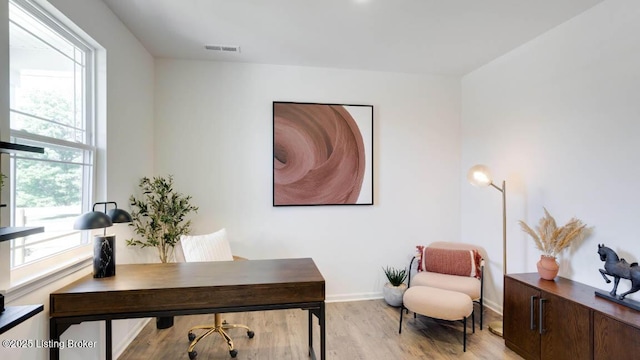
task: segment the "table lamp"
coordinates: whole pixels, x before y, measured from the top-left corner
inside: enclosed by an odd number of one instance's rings
[[[111,226],[115,223],[127,223],[132,221],[131,215],[124,210],[118,208],[116,202],[98,202],[94,204],[91,212],[87,212],[78,217],[74,224],[74,229],[81,230],[87,230],[104,228],[104,235],[95,235],[93,247],[94,252],[93,261],[93,278],[99,278],[110,277],[115,275],[115,235],[106,235],[106,228]],[[104,212],[96,211],[96,205],[104,205]],[[107,205],[113,204],[114,208],[107,211]]]
[[[485,165],[475,165],[468,171],[467,178],[472,185],[480,187],[491,186],[502,193],[503,236],[503,276],[506,275],[507,269],[507,264],[506,251],[507,247],[506,238],[506,185],[504,180],[502,183],[502,187],[499,187],[494,184],[489,170]],[[503,321],[496,321],[489,324],[489,330],[496,335],[503,336]]]

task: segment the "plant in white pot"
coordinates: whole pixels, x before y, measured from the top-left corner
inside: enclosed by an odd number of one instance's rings
[[[384,286],[383,291],[383,295],[386,302],[390,305],[396,307],[402,305],[403,295],[407,288],[407,286],[404,282],[407,277],[407,271],[404,269],[398,269],[390,267],[383,268],[383,269],[388,281]]]

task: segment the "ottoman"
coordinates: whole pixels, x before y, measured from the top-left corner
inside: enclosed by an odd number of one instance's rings
[[[401,333],[402,325],[403,311],[406,309],[418,314],[437,319],[452,321],[460,320],[464,323],[463,342],[463,351],[466,351],[466,327],[467,319],[471,314],[473,322],[472,330],[475,332],[475,322],[472,299],[466,294],[459,292],[426,286],[412,286],[404,293],[402,306],[400,308],[400,320],[399,333]]]

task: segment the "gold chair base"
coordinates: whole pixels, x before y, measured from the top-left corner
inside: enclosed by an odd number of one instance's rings
[[[196,354],[194,349],[198,342],[203,339],[214,333],[217,333],[224,338],[227,343],[231,356],[234,357],[238,354],[234,347],[233,342],[231,338],[225,330],[237,328],[241,328],[247,330],[247,335],[251,338],[253,337],[254,333],[248,326],[239,324],[228,324],[226,321],[222,322],[220,314],[215,314],[215,325],[203,325],[192,327],[189,331],[189,339],[191,342],[188,348],[188,353],[191,358],[195,358]],[[205,330],[205,332],[198,336],[193,333],[194,330]]]

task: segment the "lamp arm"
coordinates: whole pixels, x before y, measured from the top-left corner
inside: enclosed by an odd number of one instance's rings
[[[103,211],[106,215],[107,211],[107,205],[112,204],[113,204],[116,209],[117,209],[117,203],[112,201],[108,201],[110,202],[97,202],[93,204],[92,211],[95,211],[96,205],[104,205],[104,211]],[[103,235],[106,236],[106,226],[103,230]]]
[[[496,185],[492,182],[490,183],[490,187],[491,186],[498,190],[499,191],[504,193],[504,180],[503,182],[503,187],[501,188]]]
[[[92,210],[95,211],[96,205],[104,205],[104,211],[102,212],[106,213],[107,211],[107,205],[109,204],[113,204],[116,209],[117,207],[117,203],[112,201],[108,201],[110,202],[97,202],[93,204],[93,206]]]

